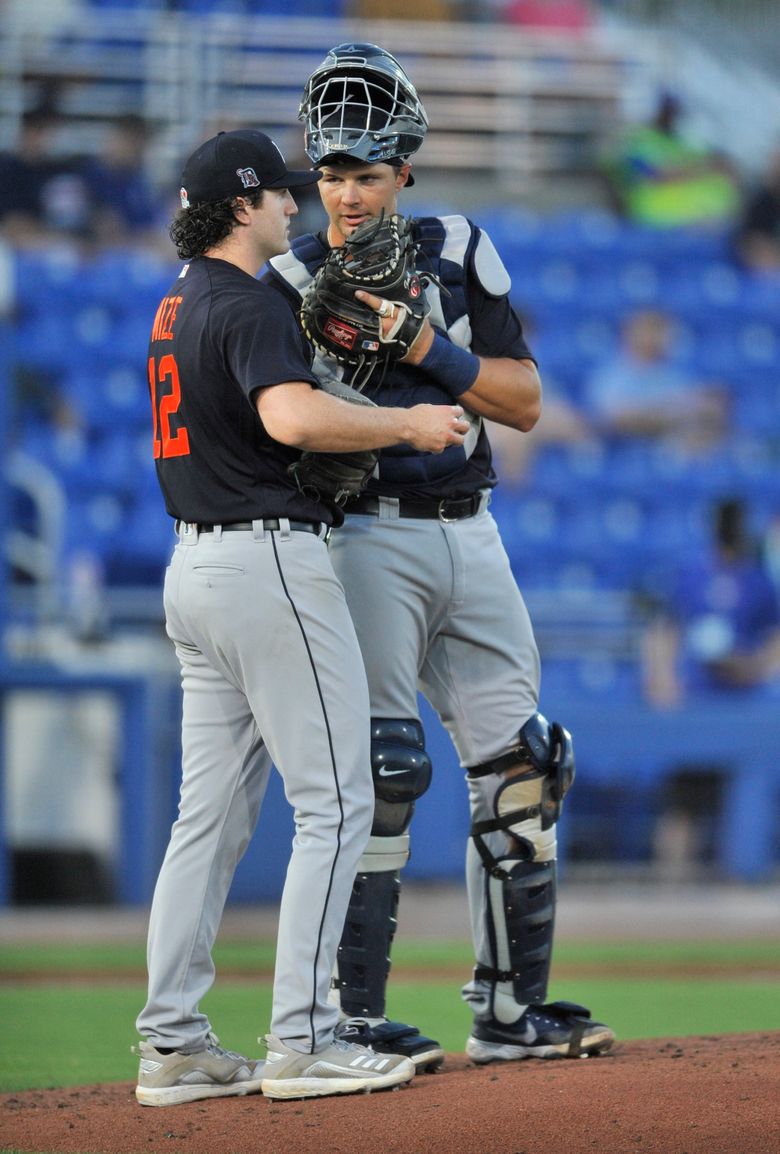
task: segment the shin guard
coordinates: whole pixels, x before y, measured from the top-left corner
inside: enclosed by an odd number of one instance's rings
[[[342,1012],[351,1017],[384,1017],[387,979],[390,969],[390,950],[397,926],[397,912],[400,889],[398,870],[373,873],[358,873],[354,883],[337,958],[337,976],[333,982],[339,993]]]
[[[518,1006],[544,1002],[546,998],[552,954],[556,900],[556,865],[554,861],[541,862],[504,858],[498,864],[498,870],[485,874],[487,919],[492,965],[478,964],[474,971],[474,982],[488,982],[492,988],[492,1016],[502,1020],[501,1003],[507,999],[508,1020],[513,1020]]]

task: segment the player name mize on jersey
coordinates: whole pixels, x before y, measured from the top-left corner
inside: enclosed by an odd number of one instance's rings
[[[153,422],[153,456],[155,460],[187,456],[190,452],[189,433],[179,415],[182,398],[178,363],[173,351],[168,348],[150,350],[148,361],[148,379]],[[173,326],[183,297],[168,295],[162,299],[155,316],[150,344],[174,340]]]
[[[153,326],[151,340],[153,341],[174,339],[172,329],[178,308],[182,300],[182,296],[165,296],[158,307]]]

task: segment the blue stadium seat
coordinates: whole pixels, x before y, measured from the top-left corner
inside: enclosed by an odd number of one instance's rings
[[[74,341],[73,319],[64,308],[54,307],[19,316],[16,327],[16,363],[52,370],[59,375],[79,359],[79,351]]]
[[[43,252],[19,250],[14,251],[14,285],[15,305],[23,317],[52,309],[66,313],[75,308],[88,297],[90,278],[85,277],[83,263],[71,247],[51,248]]]
[[[120,311],[137,311],[147,308],[152,310],[152,319],[158,303],[174,281],[181,269],[181,264],[174,259],[166,261],[154,254],[141,250],[118,249],[105,251],[97,255],[90,263],[85,282],[93,302],[108,305]]]
[[[750,277],[730,263],[723,235],[698,231],[642,230],[599,212],[541,218],[519,209],[479,215],[514,276],[515,304],[529,319],[529,340],[543,373],[569,399],[582,404],[582,387],[591,366],[614,350],[621,318],[636,307],[660,302],[682,321],[677,353],[698,375],[727,384],[733,404],[733,431],[718,452],[694,460],[655,444],[631,442],[539,448],[521,485],[499,484],[492,505],[520,588],[644,588],[684,549],[696,548],[706,540],[711,503],[726,494],[745,495],[758,517],[766,520],[780,508],[780,328],[775,280]],[[85,421],[85,438],[59,436],[33,420],[20,441],[37,459],[55,469],[71,501],[70,547],[86,548],[93,539],[112,582],[157,580],[172,546],[170,521],[163,508],[151,458],[148,392],[144,372],[148,336],[158,302],[174,281],[180,265],[146,253],[107,251],[86,262],[57,250],[43,254],[19,253],[16,259],[18,317],[12,359],[22,351],[26,366],[51,372]],[[565,673],[579,696],[628,692],[625,670],[585,665]]]
[[[539,238],[540,249],[550,256],[565,257],[586,263],[591,258],[623,251],[624,224],[611,213],[598,209],[582,209],[575,212],[562,211],[542,220]]]
[[[173,521],[166,511],[155,478],[147,473],[145,479],[147,484],[139,486],[134,498],[128,501],[122,524],[122,531],[112,542],[106,556],[106,580],[109,585],[141,585],[162,586],[163,577],[175,542]]]
[[[780,275],[757,275],[745,274],[742,279],[740,291],[742,306],[745,313],[757,319],[764,319],[778,325],[778,301],[780,297]]]
[[[118,495],[102,491],[88,493],[68,493],[67,512],[63,550],[65,558],[81,553],[93,554],[103,565],[116,547],[123,530],[123,524],[126,513],[126,505]]]
[[[166,10],[170,7],[169,0],[87,0],[88,6],[100,9],[120,9],[146,11],[154,12],[155,11]]]
[[[19,451],[53,472],[66,491],[81,488],[86,491],[95,489],[94,479],[95,475],[89,438],[77,431],[57,433],[48,423],[30,422],[19,434],[16,445]]]

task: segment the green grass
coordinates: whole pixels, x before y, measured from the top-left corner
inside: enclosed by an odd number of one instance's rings
[[[133,1080],[138,1060],[129,1050],[137,1038],[133,1022],[145,999],[143,947],[121,946],[11,947],[0,949],[0,1013],[3,1023],[3,1046],[0,1055],[0,1091]],[[780,1030],[780,980],[776,942],[695,943],[561,943],[557,950],[549,997],[580,1001],[614,1028],[621,1039]],[[460,986],[470,972],[471,954],[467,943],[415,943],[398,943],[388,1009],[391,1016],[418,1024],[451,1051],[461,1051],[471,1019],[460,997]],[[203,1006],[224,1044],[261,1057],[256,1038],[267,1030],[270,1013],[272,948],[269,944],[225,943],[215,951],[219,977]],[[448,975],[436,981],[414,977],[419,966],[433,973],[444,966]],[[27,983],[9,977],[29,970],[52,976]],[[648,967],[668,967],[668,976],[647,977]],[[96,975],[88,982],[73,978],[79,970]],[[575,976],[557,977],[556,966]],[[262,976],[255,980],[247,976],[260,969]],[[736,976],[722,976],[724,965]]]
[[[129,971],[144,975],[146,962],[144,944],[120,944],[115,945],[97,944],[73,945],[50,944],[44,945],[16,945],[0,946],[0,975],[33,970],[39,973],[67,974],[76,971],[104,972],[106,979],[115,971]],[[256,943],[232,942],[218,944],[214,954],[218,968],[225,971],[240,970],[271,969],[274,961],[274,943],[266,941]]]
[[[764,939],[734,941],[606,942],[568,941],[556,945],[555,963],[564,966],[580,965],[589,969],[596,966],[635,966],[646,965],[770,967],[778,969],[778,945],[776,941]],[[113,944],[70,945],[0,945],[0,975],[30,971],[60,975],[81,971],[103,972],[106,979],[119,970],[143,974],[145,967],[145,947],[141,944]],[[473,961],[469,942],[401,942],[394,943],[393,956],[395,968],[420,965],[432,971],[438,966],[449,968],[461,967],[466,973]],[[217,943],[214,955],[219,973],[268,971],[273,967],[274,947],[272,942],[228,942]]]

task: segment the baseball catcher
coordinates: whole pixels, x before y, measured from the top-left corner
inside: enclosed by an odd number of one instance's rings
[[[341,247],[331,249],[303,300],[300,315],[304,330],[317,351],[351,369],[352,384],[362,390],[378,366],[383,373],[390,362],[402,359],[414,344],[429,310],[423,291],[424,283],[415,268],[417,249],[413,236],[411,219],[395,214],[387,216],[383,213],[378,219],[369,221],[357,228]],[[383,300],[378,310],[354,294],[361,290]],[[381,323],[388,316],[393,321],[389,328]]]
[[[418,1070],[437,1069],[445,1058],[443,1047],[414,1026],[388,1018],[387,990],[403,869],[408,861],[415,804],[429,789],[433,769],[417,701],[422,693],[444,724],[467,774],[471,828],[465,873],[476,966],[462,993],[475,1018],[465,1051],[475,1063],[602,1053],[611,1046],[615,1033],[574,1002],[546,1002],[557,896],[555,823],[574,776],[573,744],[567,731],[538,712],[540,663],[532,625],[487,504],[496,481],[485,418],[525,434],[537,423],[541,409],[541,379],[510,297],[512,281],[487,233],[461,213],[406,219],[398,214],[398,194],[412,183],[411,158],[424,141],[428,120],[413,84],[392,54],[369,42],[336,45],[308,79],[300,105],[307,155],[324,172],[319,191],[329,220],[327,230],[294,238],[290,252],[273,258],[265,276],[301,313],[303,327],[316,349],[315,374],[325,365],[384,407],[427,399],[459,403],[470,427],[462,445],[437,456],[400,444],[381,451],[366,490],[343,504],[344,520],[328,545],[364,654],[371,704],[371,758],[375,799],[372,833],[357,869],[337,958],[332,997],[339,1009],[338,1037],[411,1058]]]

